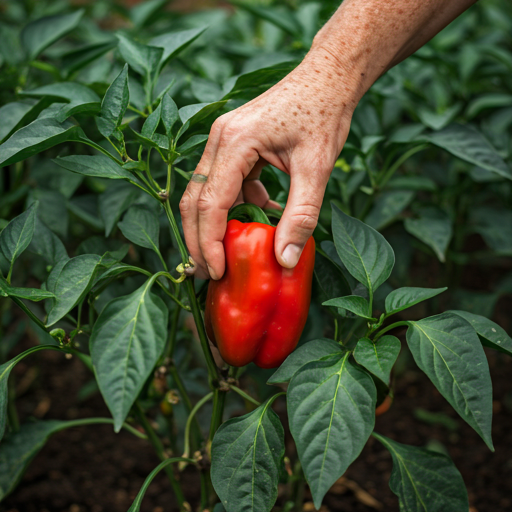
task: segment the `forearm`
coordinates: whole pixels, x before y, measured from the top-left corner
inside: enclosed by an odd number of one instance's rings
[[[333,66],[337,66],[350,76],[357,102],[380,75],[412,54],[452,21],[477,1],[474,0],[345,0],[329,21],[319,32],[315,38],[311,52],[312,55],[325,53],[324,59],[331,57]]]

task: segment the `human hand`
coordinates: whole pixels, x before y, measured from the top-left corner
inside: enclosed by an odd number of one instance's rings
[[[262,184],[258,179],[262,168],[267,162],[291,176],[291,184],[288,200],[275,234],[275,252],[277,260],[284,267],[293,268],[297,263],[303,248],[316,226],[325,190],[331,171],[347,137],[357,94],[352,80],[329,51],[322,49],[309,53],[301,64],[280,82],[263,94],[241,107],[218,118],[212,127],[207,145],[195,173],[207,176],[207,180],[191,180],[180,202],[180,207],[187,246],[198,268],[196,276],[219,279],[225,271],[225,256],[222,242],[226,228],[228,210],[235,204],[246,201],[261,207],[276,207]]]

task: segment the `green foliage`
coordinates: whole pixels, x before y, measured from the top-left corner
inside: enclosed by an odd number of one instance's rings
[[[118,7],[125,21],[122,31],[108,31],[110,12],[91,4],[80,10],[47,2],[7,1],[0,30],[0,339],[0,438],[0,499],[10,493],[49,436],[78,422],[48,421],[16,425],[12,367],[25,356],[44,348],[72,353],[88,368],[114,419],[89,418],[80,423],[112,422],[116,431],[137,421],[162,461],[148,477],[130,510],[140,510],[143,496],[155,475],[164,468],[181,510],[190,510],[174,473],[189,463],[204,477],[201,509],[213,509],[208,494],[208,451],[211,445],[211,480],[220,500],[213,511],[273,510],[279,483],[295,489],[307,479],[317,509],[331,486],[357,457],[374,429],[375,405],[393,391],[393,368],[402,347],[399,338],[387,333],[396,327],[408,327],[404,348],[443,396],[491,449],[492,389],[484,346],[511,357],[512,339],[491,317],[498,298],[512,291],[503,271],[512,253],[512,57],[510,52],[511,8],[504,0],[477,4],[414,55],[384,75],[367,93],[354,112],[349,138],[333,170],[315,234],[317,250],[311,312],[300,345],[271,376],[252,367],[243,372],[217,372],[202,322],[203,287],[181,273],[189,263],[177,213],[178,202],[198,162],[215,119],[261,94],[284,77],[303,59],[319,27],[339,2],[234,2],[234,12],[217,9],[187,14],[168,11],[163,0],[150,0],[130,9]],[[468,499],[461,476],[447,457],[372,433],[393,456],[390,486],[404,511],[468,510]],[[268,384],[287,384],[286,412],[297,453],[289,453],[293,475],[283,471],[284,433]],[[13,357],[8,355],[22,335],[10,327],[11,308],[20,308],[39,332],[41,343]],[[260,176],[272,199],[285,205],[290,187],[290,177],[267,165]],[[492,264],[493,276],[482,291],[467,291],[462,276],[486,272]],[[169,417],[154,414],[168,389],[178,389],[179,402]],[[185,438],[193,458],[168,459],[161,438],[169,438],[174,452]],[[198,344],[180,316],[182,308],[193,313],[203,357],[198,357]],[[213,395],[213,411],[199,409],[209,386]],[[262,404],[243,390],[249,380]],[[227,415],[246,407],[247,415],[228,419]]]

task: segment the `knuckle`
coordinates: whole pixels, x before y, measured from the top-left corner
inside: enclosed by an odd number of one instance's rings
[[[320,209],[317,205],[311,204],[302,204],[297,207],[295,212],[292,213],[291,219],[294,225],[301,230],[305,232],[312,232],[316,228],[320,211]]]
[[[206,213],[212,209],[213,205],[211,194],[207,191],[209,190],[204,190],[199,197],[197,201],[197,208],[200,213]]]
[[[184,214],[188,213],[190,211],[192,203],[191,198],[188,192],[186,190],[182,197],[179,204],[179,208],[181,213]]]

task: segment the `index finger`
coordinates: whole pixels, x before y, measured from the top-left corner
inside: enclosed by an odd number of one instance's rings
[[[225,272],[225,256],[222,242],[226,231],[228,210],[232,207],[242,187],[243,179],[248,175],[259,160],[259,155],[257,151],[249,146],[244,148],[237,144],[224,144],[220,143],[206,183],[203,187],[197,202],[200,250],[206,262],[210,275],[214,279],[220,279]]]

